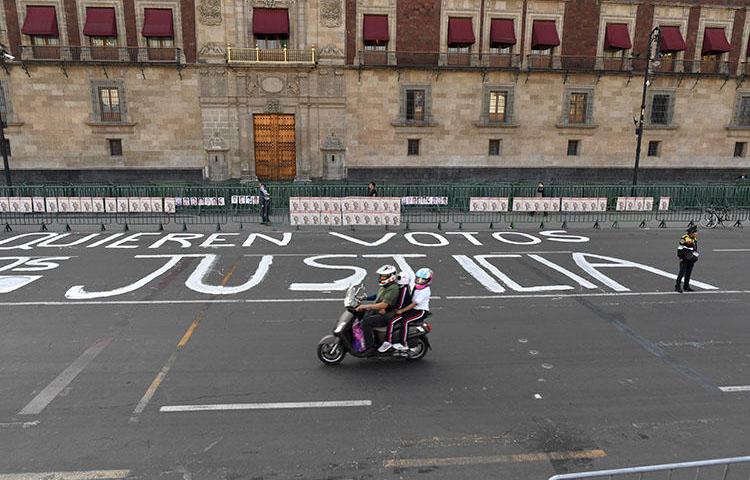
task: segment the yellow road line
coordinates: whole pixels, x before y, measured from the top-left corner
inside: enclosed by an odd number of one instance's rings
[[[600,449],[592,450],[537,453],[481,456],[452,457],[412,459],[392,459],[384,462],[384,467],[409,468],[414,468],[436,466],[456,466],[509,463],[534,462],[538,461],[561,460],[590,459],[601,458],[606,456],[606,452]]]
[[[194,319],[179,341],[176,349],[170,356],[167,361],[156,376],[136,406],[130,418],[130,422],[137,422],[139,416],[147,406],[175,362],[178,354],[188,342],[197,328],[205,317],[205,312],[209,306],[204,306],[196,315]],[[237,268],[240,258],[233,262],[230,268],[221,281],[221,286],[226,286]]]

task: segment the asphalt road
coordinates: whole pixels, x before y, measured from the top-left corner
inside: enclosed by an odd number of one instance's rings
[[[166,235],[101,234],[0,235],[0,479],[59,478],[9,474],[76,471],[79,478],[184,479],[544,479],[559,473],[750,454],[750,342],[747,309],[750,292],[750,235],[740,230],[701,231],[701,256],[693,276],[704,286],[693,293],[675,294],[672,280],[652,271],[676,272],[675,249],[680,230],[583,230],[542,234],[536,231],[504,234],[435,231],[414,233],[357,230],[345,238],[325,232],[292,232],[283,246],[240,232],[163,242]],[[397,259],[417,269],[425,264],[435,270],[431,342],[434,349],[421,361],[346,358],[338,367],[323,366],[314,355],[318,340],[330,332],[342,308],[340,286],[360,274],[372,290],[377,266]],[[257,409],[166,412],[161,407],[242,404],[255,404]],[[266,408],[276,403],[355,402],[353,406]],[[267,234],[283,245],[282,231]]]

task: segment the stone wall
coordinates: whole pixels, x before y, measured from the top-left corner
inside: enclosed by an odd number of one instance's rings
[[[8,87],[12,113],[6,135],[10,139],[13,169],[67,170],[106,169],[201,169],[204,164],[200,111],[197,100],[198,96],[197,70],[190,68],[183,70],[181,81],[175,68],[145,68],[145,80],[139,68],[107,68],[108,80],[101,69],[67,66],[68,79],[58,66],[28,66],[30,78],[18,67],[10,68],[10,77],[3,74],[2,79]],[[125,121],[118,125],[108,125],[94,121],[92,93],[92,82],[118,82],[124,87],[124,104],[127,108]],[[111,157],[108,142],[110,138],[122,140],[123,153],[122,157]]]
[[[513,89],[513,125],[502,127],[478,127],[483,103],[483,76],[478,72],[443,72],[437,78],[433,71],[406,70],[400,73],[384,70],[366,70],[360,73],[349,71],[347,77],[347,159],[349,168],[381,167],[562,167],[628,168],[632,166],[636,140],[633,122],[639,111],[642,83],[639,77],[572,75],[563,84],[563,75],[556,73],[536,73],[529,76],[497,72],[488,73],[484,80],[486,84],[507,86]],[[671,128],[645,128],[641,166],[667,168],[750,168],[750,158],[733,158],[735,141],[750,141],[750,129],[728,129],[736,103],[735,83],[724,85],[724,79],[710,78],[680,80],[676,77],[658,77],[652,84],[652,90],[675,91],[674,124]],[[433,126],[398,126],[401,86],[430,86]],[[585,127],[565,127],[561,122],[566,89],[583,88],[593,92],[593,122]],[[488,156],[489,139],[502,140],[501,156]],[[420,138],[420,155],[407,157],[407,141]],[[650,140],[661,142],[660,156],[647,157],[647,147]],[[568,140],[580,140],[580,153],[576,156],[567,156]]]

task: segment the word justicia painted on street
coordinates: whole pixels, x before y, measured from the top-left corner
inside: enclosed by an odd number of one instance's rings
[[[108,286],[95,289],[86,285],[102,285],[102,278],[76,278],[66,273],[64,297],[70,300],[86,300],[115,297],[138,291],[174,271],[187,270],[184,287],[193,292],[209,295],[236,295],[248,292],[265,282],[278,282],[291,267],[295,271],[314,273],[315,282],[297,281],[283,285],[288,291],[333,293],[342,291],[353,284],[366,283],[374,264],[393,263],[414,278],[415,267],[429,262],[439,275],[449,278],[460,276],[471,279],[487,291],[496,294],[511,292],[522,294],[545,292],[560,293],[590,290],[627,292],[631,289],[604,273],[610,269],[631,269],[674,280],[676,275],[652,266],[625,259],[584,252],[500,252],[450,255],[450,262],[436,261],[425,253],[338,253],[308,254],[262,253],[245,255],[240,268],[235,273],[236,285],[215,284],[209,280],[211,272],[219,268],[222,258],[217,253],[151,253],[134,255],[128,262],[135,277],[120,275],[103,283]],[[50,272],[79,259],[72,256],[32,256],[23,251],[23,255],[0,257],[0,293],[9,293],[43,279],[41,272]],[[488,237],[506,243],[509,239],[499,234],[514,234],[513,244],[518,245],[519,238],[525,241],[522,245],[535,245],[545,240],[584,243],[588,238],[554,230],[538,236],[516,232],[495,232]],[[431,232],[411,232],[403,235],[410,244],[429,247],[446,246],[451,233],[456,233],[473,245],[481,244],[476,232],[448,232],[444,235]],[[11,239],[19,249],[50,246],[62,247],[62,234],[21,234],[0,242],[0,248],[13,248]],[[171,241],[187,249],[191,240],[206,242],[212,237],[228,234],[165,234],[146,247],[157,248]],[[531,285],[518,270],[519,263],[530,271],[547,270],[549,279],[545,285]],[[289,245],[292,237],[288,232],[281,239],[259,234],[245,236],[243,244],[251,245],[260,238],[282,248]],[[116,248],[138,248],[135,244],[140,238],[134,234],[123,238],[108,236],[107,245],[125,241]],[[369,242],[336,233],[337,238],[360,245],[376,246],[392,239],[387,234],[377,241]],[[94,245],[100,241],[92,234],[73,240],[68,238],[67,243],[81,242],[75,246]],[[696,287],[707,290],[716,290],[716,286],[694,281]],[[36,243],[29,245],[29,235],[39,237]],[[449,283],[443,287],[449,290],[455,286]]]

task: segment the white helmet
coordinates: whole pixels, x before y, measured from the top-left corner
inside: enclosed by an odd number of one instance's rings
[[[379,286],[386,286],[396,281],[397,277],[396,275],[397,271],[396,267],[392,265],[387,264],[380,267],[376,272],[379,277]]]
[[[400,271],[397,275],[396,283],[400,286],[406,286],[410,285],[411,279],[411,277],[409,273],[405,271]]]

